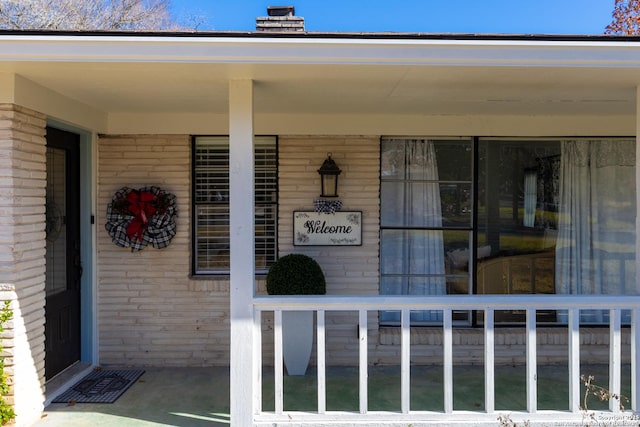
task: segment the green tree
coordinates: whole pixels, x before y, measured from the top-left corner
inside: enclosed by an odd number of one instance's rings
[[[173,21],[169,12],[169,0],[0,0],[0,28],[16,30],[32,29],[53,30],[79,30],[83,31],[100,30],[127,30],[131,31],[180,29],[178,25]]]
[[[605,28],[605,34],[622,35],[640,35],[640,0],[615,0],[614,9],[612,15],[612,22]]]

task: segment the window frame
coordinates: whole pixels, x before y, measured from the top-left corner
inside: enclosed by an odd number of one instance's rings
[[[197,141],[202,138],[218,138],[227,140],[227,151],[229,142],[229,135],[192,135],[190,144],[191,152],[191,204],[191,273],[192,277],[205,277],[222,278],[229,277],[230,273],[229,267],[216,269],[212,268],[198,268],[198,245],[199,241],[198,228],[198,212],[200,206],[227,206],[227,217],[229,208],[229,202],[212,204],[198,201],[198,178]],[[279,143],[277,135],[255,135],[255,139],[273,139],[273,153],[274,159],[272,167],[268,168],[272,173],[273,182],[271,189],[275,196],[269,203],[256,201],[255,197],[258,193],[257,189],[268,181],[264,180],[260,183],[256,183],[260,176],[255,172],[259,169],[254,145],[254,212],[262,206],[270,208],[272,215],[267,225],[274,231],[265,240],[271,240],[273,246],[267,251],[272,253],[272,257],[265,260],[265,266],[255,269],[256,276],[262,276],[266,275],[270,266],[278,258],[278,219],[279,197],[278,179],[279,167]],[[264,238],[266,234],[258,236],[255,224],[257,217],[254,213],[254,238],[256,242]],[[227,156],[226,172],[228,177],[229,165]],[[254,257],[259,249],[265,250],[256,246],[254,250]],[[227,231],[226,239],[230,240],[230,236]]]
[[[478,257],[479,235],[482,220],[479,213],[481,176],[482,172],[479,167],[481,144],[493,141],[524,142],[532,142],[555,141],[560,142],[570,140],[582,140],[601,141],[610,140],[617,141],[632,140],[636,137],[620,136],[588,136],[570,137],[564,136],[556,137],[548,136],[544,137],[528,136],[509,137],[505,136],[500,137],[482,136],[457,137],[427,136],[422,135],[409,137],[405,136],[385,135],[380,138],[380,183],[381,187],[380,198],[380,238],[379,253],[381,269],[380,274],[380,287],[378,291],[382,292],[382,281],[384,275],[382,271],[383,259],[383,244],[382,239],[384,230],[441,230],[445,231],[451,228],[444,226],[435,228],[431,227],[406,227],[384,226],[382,221],[383,211],[382,191],[383,177],[383,141],[395,139],[442,140],[451,140],[458,139],[471,141],[471,185],[472,191],[471,210],[472,208],[469,248],[469,261],[468,270],[469,274],[468,295],[478,295],[479,287],[478,269],[479,263]],[[478,326],[484,324],[477,311],[469,311],[468,319],[453,321],[461,325]],[[412,320],[412,326],[442,326],[436,321],[421,323]],[[544,326],[563,325],[562,320],[543,321]],[[396,322],[392,320],[379,322],[381,326],[397,326]],[[507,321],[503,322],[501,326],[522,325],[520,321]],[[588,321],[584,323],[581,319],[581,324],[591,326],[602,325]],[[636,169],[640,166],[637,162],[633,165]],[[635,188],[636,194],[640,188]],[[635,233],[640,232],[636,227]]]
[[[381,136],[380,141],[380,174],[379,178],[381,187],[380,200],[380,223],[379,228],[380,242],[379,249],[380,271],[380,285],[383,277],[403,276],[409,280],[413,277],[421,276],[409,273],[395,274],[384,274],[382,270],[382,238],[385,231],[398,231],[403,232],[422,231],[461,232],[468,233],[470,255],[475,259],[477,251],[477,232],[478,228],[477,219],[477,178],[476,180],[478,138],[467,136],[414,136],[410,137],[404,136]],[[416,180],[410,178],[389,180],[382,179],[382,159],[383,141],[396,139],[417,140],[427,140],[452,142],[459,141],[468,143],[471,151],[470,156],[470,177],[468,182],[471,194],[471,214],[469,218],[469,225],[444,225],[437,227],[430,226],[400,225],[383,225],[382,182],[402,181],[408,184]],[[475,286],[476,262],[470,264],[470,268],[467,277],[467,295],[473,295],[476,291]],[[475,318],[469,310],[462,312],[454,312],[454,322],[457,324],[464,324],[475,323]],[[418,321],[412,320],[412,325],[429,326],[440,325],[439,321]],[[433,182],[440,184],[465,184],[465,180],[456,180],[452,181],[439,178]],[[381,321],[381,326],[399,326],[395,321]],[[444,273],[443,277],[461,277],[461,275]],[[455,319],[458,313],[466,319],[459,320]]]

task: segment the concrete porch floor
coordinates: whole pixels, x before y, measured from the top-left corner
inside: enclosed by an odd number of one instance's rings
[[[229,370],[225,367],[201,368],[145,368],[145,374],[113,404],[49,404],[36,427],[57,426],[215,426],[229,425]],[[442,366],[417,366],[412,368],[411,408],[415,410],[443,410]],[[369,410],[374,411],[400,411],[400,380],[398,367],[376,367],[369,370]],[[327,372],[327,410],[358,411],[358,368],[329,368]],[[454,410],[484,411],[483,366],[455,366],[454,371]],[[496,410],[524,410],[526,406],[525,375],[524,366],[497,366],[496,371]],[[568,409],[567,371],[565,366],[538,366],[538,409]],[[284,377],[285,410],[316,411],[316,382],[315,371],[311,369],[304,377]],[[271,370],[264,370],[263,406],[265,410],[273,410],[273,375]],[[596,376],[595,384],[607,386],[608,381],[607,365],[588,365],[581,368],[582,373]],[[626,364],[623,368],[622,395],[630,396],[630,368]],[[607,404],[590,397],[589,409],[606,409]]]
[[[52,403],[46,408],[42,418],[35,426],[124,426],[218,426],[229,425],[229,369],[225,367],[209,367],[205,368],[145,368],[145,373],[113,404],[94,404],[80,403],[73,405],[62,403]]]

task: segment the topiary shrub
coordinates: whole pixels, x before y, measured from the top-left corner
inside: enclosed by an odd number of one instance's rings
[[[266,278],[266,282],[267,292],[271,295],[301,295],[322,294],[326,294],[326,284],[324,275],[322,269],[316,261],[307,255],[299,254],[289,254],[277,260],[270,268]]]

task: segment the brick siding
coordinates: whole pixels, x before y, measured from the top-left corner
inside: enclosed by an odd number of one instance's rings
[[[5,371],[10,377],[11,389],[7,402],[13,402],[17,415],[16,425],[29,425],[37,419],[43,409],[44,395],[44,368],[45,242],[46,157],[45,119],[43,115],[18,106],[3,104],[0,109],[0,300],[11,300],[14,317],[2,336],[3,352],[5,359]]]
[[[291,253],[303,253],[315,259],[323,269],[327,283],[327,294],[334,295],[360,294],[365,295],[377,295],[379,284],[379,263],[378,259],[379,243],[379,137],[372,136],[325,137],[281,136],[279,140],[279,210],[278,233],[279,252],[281,256]],[[329,153],[342,171],[339,177],[338,197],[344,203],[342,211],[362,211],[362,246],[293,246],[293,212],[299,210],[314,210],[314,199],[320,198],[320,177],[317,171]],[[357,360],[358,342],[357,335],[358,313],[334,313],[327,313],[326,323],[327,343],[327,363],[338,365],[356,364]],[[265,316],[265,330],[263,334],[264,362],[268,364],[273,364],[273,349],[272,316]],[[377,332],[377,317],[372,312],[369,317],[371,338],[375,343]]]
[[[101,365],[159,366],[205,366],[229,364],[229,286],[227,280],[194,280],[190,278],[190,222],[191,208],[190,185],[190,136],[137,135],[133,136],[101,136],[98,145],[98,299],[99,349]],[[154,185],[176,195],[178,204],[177,233],[167,248],[159,250],[150,246],[141,251],[133,253],[112,243],[104,227],[106,208],[115,191],[125,186],[137,188]]]
[[[100,339],[100,362],[106,365],[165,366],[194,366],[229,365],[229,284],[227,279],[190,278],[191,249],[190,138],[186,136],[140,135],[135,136],[102,136],[99,141],[98,218],[98,308]],[[379,136],[333,137],[279,136],[279,197],[278,234],[279,254],[303,253],[315,258],[324,270],[327,281],[327,293],[333,295],[350,294],[377,295],[379,284]],[[124,186],[138,188],[147,185],[156,185],[176,194],[178,202],[178,232],[168,249],[157,250],[150,247],[138,253],[114,246],[104,228],[104,214],[114,192]],[[357,210],[363,213],[363,246],[326,247],[293,246],[293,210],[312,210],[320,192],[319,168],[329,152],[343,172],[339,179],[339,195],[344,204],[342,210]],[[357,363],[358,341],[357,337],[358,315],[354,312],[327,312],[327,364],[332,365],[353,365]],[[394,328],[378,328],[376,312],[369,314],[369,359],[374,364],[397,364],[399,360],[399,330]],[[415,328],[412,332],[412,360],[418,363],[441,363],[442,351],[439,328]],[[483,357],[482,330],[461,328],[454,333],[456,363],[480,363]],[[524,358],[524,342],[518,331],[501,329],[496,332],[496,363],[516,363]],[[551,330],[539,333],[539,360],[548,364],[566,360],[566,344]],[[263,362],[273,364],[272,316],[265,315],[263,321]],[[607,360],[608,342],[597,345],[583,346],[583,354],[591,360]],[[583,330],[581,339],[591,342],[608,330]],[[265,294],[264,279],[257,280],[257,293]]]

